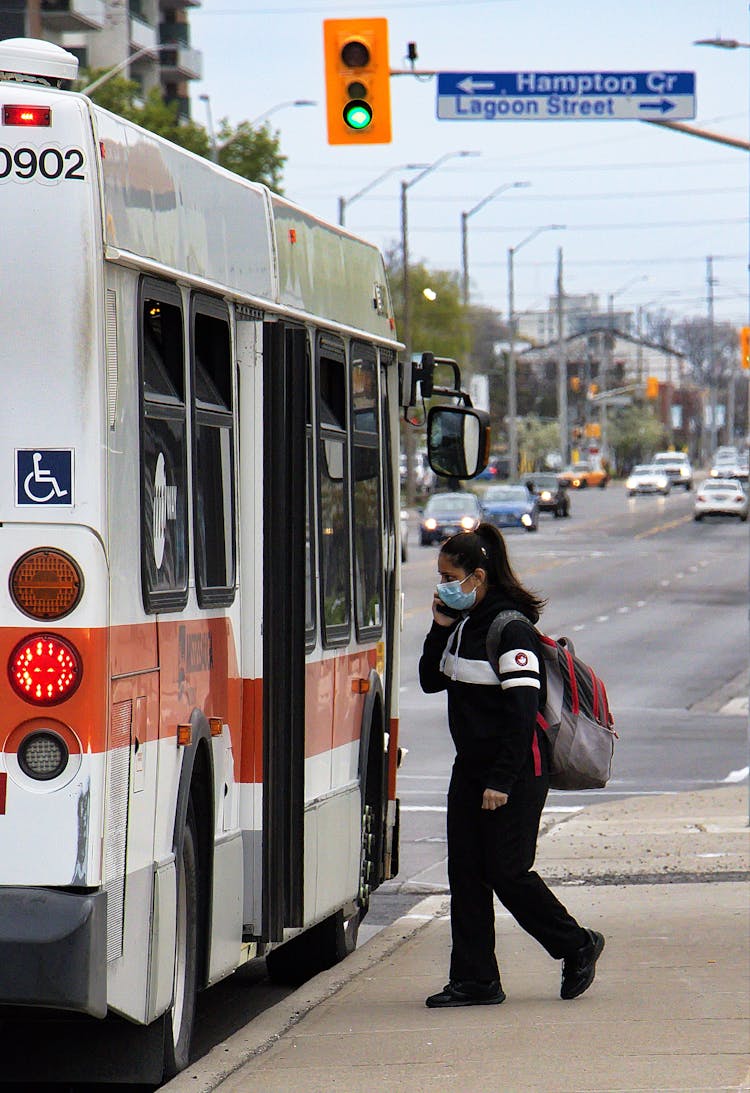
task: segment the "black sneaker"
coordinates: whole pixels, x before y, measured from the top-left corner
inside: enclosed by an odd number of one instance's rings
[[[596,962],[601,954],[605,945],[605,940],[602,934],[592,930],[586,929],[590,940],[572,955],[564,959],[563,963],[561,988],[560,995],[562,999],[568,1000],[576,998],[587,990],[594,980]]]
[[[502,989],[500,982],[496,980],[488,984],[469,982],[449,982],[442,991],[427,998],[425,1003],[428,1008],[441,1008],[500,1004],[505,1000],[506,996]]]

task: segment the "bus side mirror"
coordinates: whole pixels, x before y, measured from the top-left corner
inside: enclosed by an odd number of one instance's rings
[[[472,479],[486,467],[490,448],[490,418],[485,411],[474,408],[451,406],[434,406],[429,410],[427,422],[427,448],[430,465],[438,476]]]

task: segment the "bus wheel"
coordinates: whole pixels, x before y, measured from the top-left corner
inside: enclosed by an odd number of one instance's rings
[[[319,973],[336,965],[356,947],[359,913],[355,912],[351,919],[345,919],[343,911],[337,911],[322,921],[302,932],[280,946],[271,950],[266,957],[266,966],[269,978],[276,985],[298,986]],[[352,932],[352,921],[356,924]]]
[[[166,1081],[188,1066],[196,1003],[198,890],[195,819],[192,804],[189,808],[183,839],[182,851],[177,861],[177,905],[176,944],[173,1005],[165,1019],[164,1056],[164,1077]]]

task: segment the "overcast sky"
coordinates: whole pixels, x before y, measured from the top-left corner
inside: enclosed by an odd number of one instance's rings
[[[665,308],[679,316],[707,313],[706,258],[714,256],[715,316],[742,325],[748,322],[748,161],[747,152],[630,120],[529,121],[437,120],[437,80],[392,76],[392,144],[335,148],[326,139],[322,22],[327,17],[386,16],[389,23],[391,68],[404,68],[408,41],[417,43],[417,68],[446,72],[696,72],[696,127],[748,141],[750,48],[731,50],[693,46],[694,39],[720,37],[750,43],[750,19],[747,0],[383,0],[379,3],[303,0],[207,0],[190,12],[193,46],[203,52],[204,80],[193,85],[193,117],[206,124],[206,108],[197,95],[209,94],[213,119],[252,120],[277,104],[299,98],[317,100],[318,106],[278,109],[269,120],[288,159],[283,176],[286,196],[319,215],[336,221],[338,197],[351,197],[384,172],[410,162],[432,163],[446,153],[476,149],[479,158],[450,159],[408,191],[409,257],[431,268],[461,270],[460,216],[505,182],[529,181],[530,187],[509,189],[468,219],[470,293],[473,302],[507,311],[507,254],[539,226],[565,224],[565,231],[545,231],[518,251],[514,261],[516,309],[542,308],[555,289],[557,250],[563,247],[565,291],[598,294],[602,308],[613,293],[616,309]],[[397,170],[347,209],[347,227],[386,248],[400,243],[399,182],[409,171]]]

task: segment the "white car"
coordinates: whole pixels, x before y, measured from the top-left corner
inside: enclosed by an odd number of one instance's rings
[[[693,488],[693,471],[687,454],[681,452],[668,451],[655,453],[652,461],[654,465],[665,471],[673,486],[682,485],[687,492]]]
[[[631,497],[638,493],[660,493],[667,497],[671,490],[671,480],[665,471],[661,468],[652,464],[643,464],[635,466],[625,482],[625,486],[629,496]]]
[[[745,522],[748,518],[748,497],[738,479],[706,479],[700,488],[695,500],[694,513],[694,519],[699,522],[705,516],[734,516]]]

